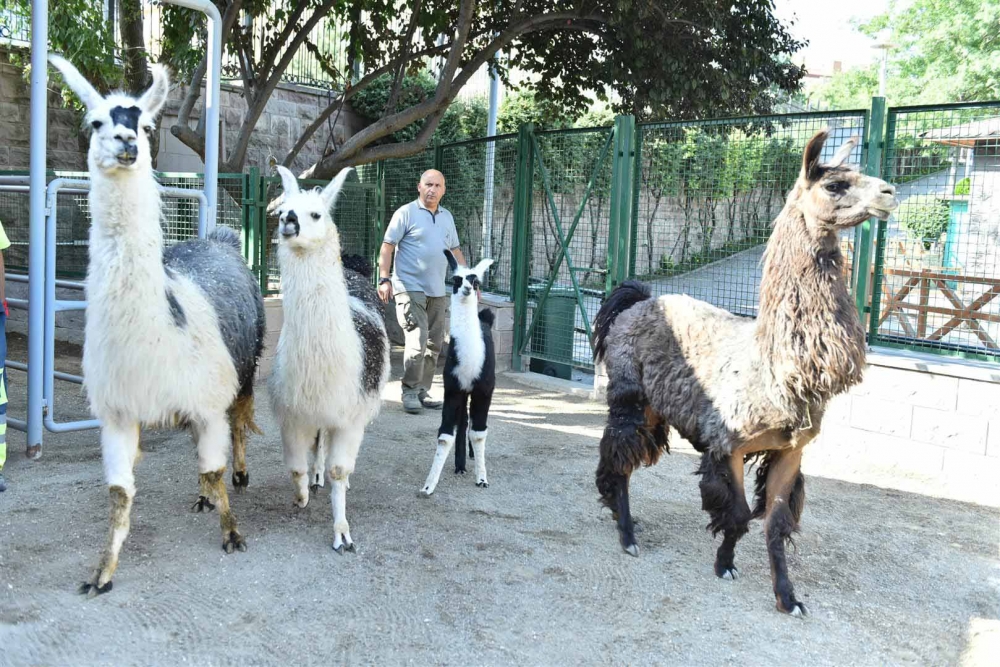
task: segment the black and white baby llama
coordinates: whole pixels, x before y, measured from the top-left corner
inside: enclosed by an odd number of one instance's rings
[[[355,550],[346,515],[346,494],[366,426],[378,415],[389,370],[389,344],[384,321],[384,308],[372,283],[370,263],[363,267],[341,255],[340,237],[332,213],[336,199],[351,169],[343,169],[325,189],[300,190],[295,176],[285,167],[278,167],[285,192],[279,210],[279,259],[282,277],[284,319],[268,388],[281,430],[285,461],[295,485],[295,504],[302,508],[308,504],[310,485],[320,486],[329,472],[334,526],[333,548],[340,553]]]
[[[121,547],[128,533],[135,488],[133,468],[139,453],[140,427],[184,425],[192,431],[197,448],[200,485],[199,509],[219,509],[223,547],[227,553],[247,548],[230,507],[223,477],[230,443],[234,451],[234,487],[246,486],[245,442],[247,433],[253,429],[253,381],[263,342],[264,308],[259,286],[242,256],[240,239],[234,231],[221,227],[204,239],[193,239],[164,250],[160,190],[152,169],[148,132],[154,131],[154,119],[168,96],[168,76],[161,66],[153,66],[153,84],[138,100],[118,92],[103,98],[68,61],[56,56],[49,58],[87,108],[86,120],[91,132],[88,156],[91,216],[83,374],[91,412],[101,420],[101,444],[105,475],[111,502],[110,532],[99,565],[80,591],[93,595],[110,590]]]
[[[477,486],[483,488],[488,487],[485,459],[488,414],[495,385],[495,358],[492,334],[493,314],[489,309],[478,310],[478,290],[485,272],[492,263],[493,259],[483,259],[473,268],[460,267],[451,252],[444,250],[453,273],[451,303],[450,340],[443,377],[445,393],[442,420],[439,430],[436,454],[422,493],[428,496],[434,492],[451,448],[455,446],[455,473],[463,475],[466,471],[466,429],[471,441],[471,454],[476,462]],[[468,424],[471,412],[471,430]]]

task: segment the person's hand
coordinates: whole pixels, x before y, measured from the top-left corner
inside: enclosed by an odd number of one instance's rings
[[[378,290],[378,294],[383,303],[387,304],[393,295],[392,290],[392,286],[390,282],[386,282],[379,285]]]

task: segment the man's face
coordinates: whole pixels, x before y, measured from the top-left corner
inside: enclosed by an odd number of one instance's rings
[[[444,195],[446,190],[445,183],[443,176],[438,173],[430,173],[423,175],[418,185],[418,191],[421,201],[425,206],[434,207],[438,204]]]

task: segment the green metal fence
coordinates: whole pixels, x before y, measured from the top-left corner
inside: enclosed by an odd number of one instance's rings
[[[893,108],[888,111],[883,166],[884,178],[896,186],[901,205],[889,221],[879,225],[872,295],[870,340],[873,344],[997,361],[1000,351],[1000,258],[1000,102]]]
[[[436,152],[435,165],[446,177],[445,207],[453,214],[463,253],[468,263],[473,265],[485,257],[493,258],[494,262],[486,278],[484,288],[489,292],[509,296],[510,288],[512,239],[514,232],[515,174],[517,156],[517,135],[504,135],[492,138],[478,139],[443,146]]]
[[[821,128],[830,128],[831,136],[823,150],[829,158],[849,136],[865,137],[867,114],[864,110],[642,125],[638,129],[637,181],[631,275],[648,283],[656,294],[685,293],[740,315],[757,315],[761,260],[772,225],[798,175],[806,142]],[[857,166],[862,163],[863,141],[848,159]],[[853,230],[842,242],[850,259],[853,254]]]

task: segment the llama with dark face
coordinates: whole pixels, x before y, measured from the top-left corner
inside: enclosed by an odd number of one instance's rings
[[[88,159],[90,182],[89,202],[92,219],[87,277],[87,311],[83,360],[84,384],[92,413],[101,420],[101,443],[105,475],[111,498],[111,523],[108,540],[96,571],[81,590],[92,595],[110,591],[120,549],[129,531],[131,507],[136,490],[133,469],[139,450],[140,427],[184,425],[192,431],[197,448],[200,485],[199,510],[219,509],[223,549],[228,553],[247,550],[230,507],[223,476],[230,444],[234,460],[233,484],[238,490],[248,483],[245,458],[246,438],[253,425],[253,382],[263,342],[264,308],[259,286],[242,257],[239,234],[221,226],[205,239],[193,239],[164,249],[159,185],[153,173],[147,133],[154,131],[154,120],[168,95],[168,77],[163,67],[153,66],[153,84],[138,100],[119,92],[102,97],[69,62],[57,56],[49,57],[87,109],[86,121],[91,131]]]
[[[341,255],[340,236],[332,214],[337,197],[352,169],[343,169],[325,189],[300,190],[295,176],[284,167],[278,167],[285,191],[278,211],[279,257],[282,279],[284,319],[268,388],[281,430],[285,461],[295,486],[295,505],[306,507],[311,487],[316,491],[329,474],[334,525],[333,548],[339,553],[355,550],[346,515],[346,494],[367,425],[378,415],[389,370],[389,343],[384,324],[384,308],[371,281],[371,266],[362,258]]]
[[[492,335],[493,313],[488,309],[478,310],[478,292],[485,273],[493,259],[484,259],[471,269],[459,265],[450,251],[444,250],[453,273],[452,282],[450,340],[443,378],[445,393],[441,425],[439,429],[436,455],[422,491],[427,497],[433,493],[437,485],[451,448],[455,447],[455,474],[466,474],[466,430],[471,441],[471,452],[476,463],[477,487],[488,488],[485,458],[488,414],[495,385],[495,359]]]
[[[765,253],[757,320],[746,319],[683,295],[666,295],[653,300],[647,287],[630,280],[612,292],[595,319],[595,356],[607,365],[609,416],[601,442],[596,481],[602,502],[613,511],[624,551],[639,555],[629,503],[629,479],[637,467],[655,464],[667,447],[667,430],[671,425],[702,454],[700,491],[713,533],[724,533],[715,562],[715,572],[720,578],[735,579],[734,549],[753,517],[763,517],[776,604],[779,611],[799,616],[806,611],[796,598],[786,570],[785,543],[798,525],[806,497],[800,466],[803,448],[818,435],[827,401],[860,382],[865,364],[865,337],[854,303],[847,290],[838,233],[874,216],[884,220],[898,205],[892,185],[844,165],[858,140],[849,140],[826,165],[819,160],[827,132],[819,132],[806,145],[800,174],[775,225]],[[749,457],[761,457],[752,511],[744,493],[744,466]]]

